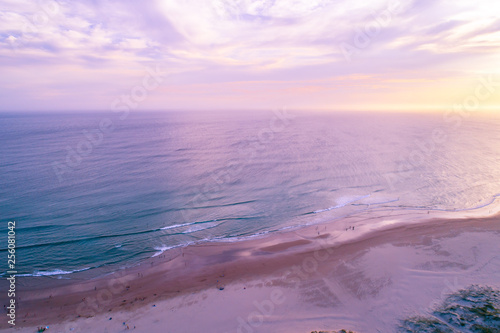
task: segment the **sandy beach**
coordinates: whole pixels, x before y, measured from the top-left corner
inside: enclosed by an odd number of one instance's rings
[[[140,332],[306,332],[317,330],[329,331],[348,329],[359,332],[392,332],[397,328],[398,322],[408,316],[422,314],[447,294],[470,284],[484,284],[500,288],[500,215],[485,217],[444,218],[419,212],[403,217],[388,216],[386,212],[373,213],[342,219],[329,224],[316,225],[268,236],[231,243],[208,243],[171,250],[138,265],[100,278],[59,285],[56,279],[46,282],[43,288],[32,288],[19,291],[16,332],[35,332],[38,326],[49,326],[48,332],[125,332],[129,330]],[[2,332],[13,331],[2,322]]]

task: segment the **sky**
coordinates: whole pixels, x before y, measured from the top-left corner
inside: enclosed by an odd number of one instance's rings
[[[440,111],[465,103],[476,109],[496,110],[500,105],[500,2],[487,0],[468,1],[418,0],[182,0],[151,0],[147,1],[117,0],[37,0],[0,0],[0,111],[23,111],[54,110],[73,111],[114,109],[124,104],[138,110],[245,110],[282,108],[312,110],[347,110]]]

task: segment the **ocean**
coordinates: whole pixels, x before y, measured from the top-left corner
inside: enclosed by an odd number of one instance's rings
[[[498,116],[474,114],[463,116],[437,112],[430,114],[350,112],[321,113],[275,110],[266,112],[201,112],[189,111],[114,113],[0,113],[0,216],[5,234],[1,241],[0,252],[7,257],[7,221],[16,221],[17,268],[19,275],[71,279],[72,273],[86,271],[91,277],[132,265],[170,249],[200,242],[237,241],[274,232],[337,219],[369,210],[390,209],[400,213],[419,210],[467,211],[492,205],[500,192],[500,120]],[[6,274],[7,260],[0,262],[0,271]]]

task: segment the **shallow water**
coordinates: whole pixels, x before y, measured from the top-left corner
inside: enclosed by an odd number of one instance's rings
[[[103,267],[112,270],[158,254],[167,249],[205,240],[237,240],[286,228],[325,221],[369,209],[386,208],[402,211],[415,209],[432,210],[465,210],[490,205],[500,192],[500,118],[473,115],[457,125],[440,115],[346,113],[316,114],[269,112],[240,115],[228,112],[212,113],[196,112],[134,113],[124,119],[112,112],[78,114],[0,114],[0,172],[2,183],[0,190],[1,221],[16,220],[18,271],[23,274],[62,277],[71,272]],[[110,132],[102,124],[114,127]],[[8,270],[2,261],[1,271]],[[6,242],[0,251],[5,254]]]

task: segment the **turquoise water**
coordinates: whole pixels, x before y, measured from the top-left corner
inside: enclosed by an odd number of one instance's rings
[[[66,277],[72,272],[100,268],[114,270],[156,255],[167,249],[197,242],[216,240],[234,241],[283,229],[329,220],[369,209],[388,208],[401,211],[416,209],[462,210],[490,205],[500,191],[500,119],[473,115],[458,124],[446,121],[440,114],[430,115],[352,113],[314,114],[270,111],[243,115],[233,112],[196,112],[134,113],[124,119],[112,112],[72,114],[0,114],[0,176],[0,217],[7,233],[7,221],[15,220],[17,224],[17,269],[23,275]],[[6,254],[7,235],[1,243],[1,252]],[[3,273],[7,270],[6,263],[0,262]]]

